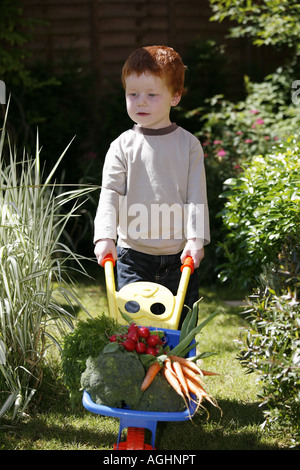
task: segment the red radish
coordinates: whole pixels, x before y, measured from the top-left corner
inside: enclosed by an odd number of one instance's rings
[[[135,331],[131,331],[126,335],[128,339],[132,339],[135,343],[137,343],[139,339],[139,336],[137,332]]]
[[[115,334],[111,336],[110,336],[109,340],[111,341],[109,342],[116,342],[118,337],[119,336]]]
[[[131,339],[130,338],[126,339],[123,343],[121,343],[127,351],[133,351],[135,349],[136,343]]]
[[[128,328],[128,333],[135,332],[139,333],[139,329],[138,324],[137,326],[134,322],[130,324]]]
[[[139,335],[144,338],[148,338],[150,336],[150,332],[148,328],[143,326],[139,328]]]
[[[147,342],[148,346],[154,347],[155,346],[159,343],[160,339],[158,335],[151,335],[147,338]]]
[[[146,344],[142,342],[138,342],[136,345],[136,348],[135,348],[138,353],[141,354],[145,353],[147,348]]]
[[[155,356],[156,356],[156,350],[152,347],[148,346],[150,347],[147,347],[145,352],[147,353],[145,354],[149,354]]]

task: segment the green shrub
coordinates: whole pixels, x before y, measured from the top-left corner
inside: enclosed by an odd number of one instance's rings
[[[249,301],[250,305],[249,316],[250,326],[246,331],[243,347],[239,357],[243,366],[258,373],[261,387],[261,397],[265,418],[265,425],[274,430],[288,429],[293,436],[295,446],[299,443],[300,433],[299,423],[300,413],[300,396],[299,392],[300,378],[300,328],[299,317],[300,310],[297,294],[300,282],[300,220],[299,137],[290,137],[285,141],[281,141],[271,154],[254,157],[238,178],[229,179],[225,183],[229,190],[222,194],[226,200],[224,208],[221,214],[224,226],[224,241],[220,244],[226,255],[228,261],[221,266],[220,279],[225,280],[230,279],[234,284],[243,287],[260,286],[261,291]]]
[[[206,250],[206,255],[201,265],[201,273],[204,273],[202,282],[216,282],[217,273],[216,267],[226,261],[223,249],[218,248],[219,242],[223,242],[224,235],[221,228],[222,224],[218,214],[223,210],[225,199],[218,197],[224,189],[223,185],[226,180],[237,177],[242,174],[244,166],[251,162],[254,155],[264,155],[271,152],[273,147],[281,140],[294,133],[298,132],[300,121],[300,107],[292,103],[291,96],[291,86],[297,75],[297,64],[291,64],[284,68],[280,68],[274,73],[268,76],[260,83],[253,82],[246,76],[245,81],[246,98],[236,103],[224,98],[224,95],[217,95],[207,100],[205,104],[185,114],[186,120],[191,120],[195,129],[195,135],[200,139],[204,151],[211,226],[211,243]]]
[[[244,171],[239,177],[230,179],[224,182],[228,189],[222,195],[226,200],[224,208],[221,213],[224,229],[224,241],[220,244],[226,256],[226,261],[221,267],[219,276],[222,281],[229,279],[242,288],[248,287],[257,282],[264,269],[272,266],[271,272],[278,270],[284,271],[279,267],[283,263],[292,275],[283,281],[285,288],[288,283],[291,289],[295,281],[293,274],[293,267],[295,263],[295,257],[299,260],[300,232],[300,187],[299,172],[300,168],[299,149],[300,143],[298,137],[291,137],[265,156],[257,156],[246,166]]]
[[[238,103],[234,103],[225,99],[223,95],[217,95],[208,101],[208,112],[200,116],[201,129],[198,134],[203,144],[208,162],[215,160],[221,162],[225,160],[230,164],[229,169],[233,174],[246,162],[252,159],[253,155],[264,154],[270,150],[276,141],[298,132],[300,121],[300,111],[299,106],[294,105],[291,99],[291,87],[295,78],[296,68],[292,65],[284,69],[279,67],[275,73],[268,76],[260,83],[251,82],[250,77],[245,77],[246,98]]]
[[[289,296],[277,296],[272,289],[268,288],[265,292],[253,298],[250,303],[250,321],[251,325],[247,332],[242,350],[239,357],[241,364],[250,371],[254,371],[258,373],[261,390],[261,401],[265,418],[264,424],[268,429],[284,431],[288,429],[293,437],[292,445],[300,445],[300,316],[300,303]]]

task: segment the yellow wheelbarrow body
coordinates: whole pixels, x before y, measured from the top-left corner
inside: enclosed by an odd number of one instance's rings
[[[179,285],[175,297],[168,288],[152,282],[142,281],[131,283],[116,291],[114,271],[115,261],[109,254],[103,262],[105,273],[107,295],[109,312],[110,316],[122,324],[126,324],[121,312],[131,317],[134,322],[138,325],[157,327],[165,326],[165,328],[177,330],[180,320],[190,276],[194,270],[193,261],[191,257],[187,257],[184,263],[181,267],[181,275]],[[134,313],[127,311],[129,302],[134,304],[136,308]],[[161,313],[157,314],[153,313],[154,308],[159,306]]]

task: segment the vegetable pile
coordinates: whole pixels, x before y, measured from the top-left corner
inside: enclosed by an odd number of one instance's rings
[[[126,314],[122,314],[129,324],[124,330],[109,335],[105,346],[96,357],[88,357],[86,364],[86,368],[81,376],[81,390],[88,392],[95,403],[118,408],[128,407],[132,409],[148,411],[174,412],[182,411],[190,406],[191,402],[197,403],[196,410],[201,406],[204,399],[217,406],[216,402],[204,389],[203,377],[207,375],[218,375],[217,373],[201,370],[196,363],[197,359],[207,357],[213,353],[204,353],[191,357],[186,357],[192,349],[196,347],[195,337],[200,331],[218,312],[214,313],[197,327],[198,315],[198,301],[189,312],[183,323],[178,344],[174,347],[168,346],[168,330],[154,329],[136,325]]]

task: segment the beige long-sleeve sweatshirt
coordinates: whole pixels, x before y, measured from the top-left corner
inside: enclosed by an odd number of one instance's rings
[[[94,223],[94,242],[100,239],[107,238],[118,240],[118,245],[154,255],[179,253],[183,249],[187,239],[194,238],[201,239],[204,246],[210,242],[209,221],[203,152],[199,141],[194,135],[173,123],[169,127],[161,129],[146,129],[136,125],[131,129],[121,134],[111,145],[106,156],[103,169],[101,193]]]

